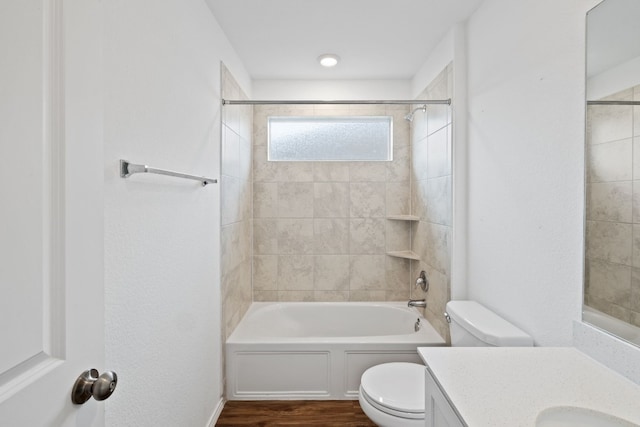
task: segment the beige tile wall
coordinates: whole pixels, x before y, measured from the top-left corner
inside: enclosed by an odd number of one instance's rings
[[[251,260],[252,250],[252,130],[253,108],[249,106],[228,106],[222,107],[221,146],[221,180],[220,184],[221,198],[221,288],[223,341],[230,335],[252,302],[252,264]],[[226,99],[246,99],[245,95],[233,77],[223,64],[221,66],[221,79],[222,97]]]
[[[608,314],[640,327],[640,106],[588,106],[587,121],[586,250],[585,273],[585,303]],[[631,100],[640,101],[640,85],[603,98],[607,100]]]
[[[253,295],[255,301],[328,301],[407,300],[409,296],[409,260],[387,256],[386,251],[410,249],[410,227],[387,220],[386,215],[410,213],[410,158],[409,125],[403,118],[409,109],[405,106],[350,105],[344,106],[283,105],[279,106],[255,106],[254,111],[254,150],[253,157],[254,175],[253,198],[254,209],[253,260]],[[267,118],[271,115],[393,115],[394,143],[393,162],[267,162]]]
[[[426,295],[421,289],[411,286],[411,297],[417,299],[426,298],[427,302],[425,316],[441,335],[449,340],[449,328],[443,317],[446,303],[450,298],[452,219],[452,117],[450,107],[445,105],[429,105],[425,114],[421,111],[416,112],[411,128],[412,150],[411,186],[412,190],[411,201],[413,214],[420,217],[420,221],[412,225],[412,250],[420,256],[420,261],[411,261],[411,277],[416,278],[423,269],[430,282],[430,287]],[[420,95],[418,99],[447,99],[452,97],[452,77],[453,65],[449,64],[428,86]]]

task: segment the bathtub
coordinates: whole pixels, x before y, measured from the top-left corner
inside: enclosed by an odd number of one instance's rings
[[[640,328],[611,316],[588,306],[584,305],[582,315],[583,321],[597,328],[614,335],[633,344],[640,346]]]
[[[405,303],[362,303],[358,302],[338,303],[253,303],[226,343],[226,392],[228,400],[343,399],[357,399],[361,375],[368,367],[391,361],[421,362],[416,350],[418,347],[446,345],[444,340],[415,308],[408,308]],[[413,329],[418,318],[421,326],[417,332]]]

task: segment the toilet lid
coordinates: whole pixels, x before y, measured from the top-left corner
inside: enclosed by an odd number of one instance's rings
[[[375,404],[381,409],[387,408],[391,410],[424,417],[425,407],[425,384],[424,380],[425,372],[425,366],[413,363],[395,362],[375,366],[365,371],[361,378],[361,388],[370,402]]]

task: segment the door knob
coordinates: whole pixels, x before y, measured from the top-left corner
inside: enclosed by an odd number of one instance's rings
[[[83,372],[77,379],[72,389],[71,397],[73,404],[83,404],[92,397],[99,401],[105,400],[112,394],[116,387],[117,383],[117,374],[112,371],[106,371],[100,375],[96,369],[90,369]]]

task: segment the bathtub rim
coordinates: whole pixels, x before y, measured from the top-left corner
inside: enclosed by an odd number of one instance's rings
[[[295,343],[316,344],[354,344],[358,345],[377,344],[417,344],[423,346],[435,346],[446,345],[446,341],[435,329],[420,311],[414,307],[407,307],[405,302],[360,302],[344,302],[253,302],[236,327],[226,341],[226,345],[243,344],[291,344]],[[244,329],[249,317],[262,310],[269,309],[275,309],[279,306],[289,306],[298,305],[325,306],[333,305],[342,306],[355,306],[380,307],[396,309],[410,313],[420,320],[422,327],[418,332],[394,335],[378,335],[338,337],[334,336],[328,337],[319,336],[301,337],[289,337],[283,336],[261,337],[249,334]]]

